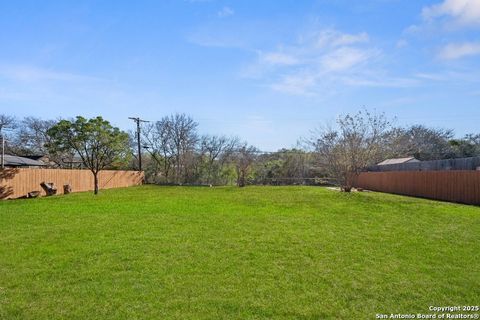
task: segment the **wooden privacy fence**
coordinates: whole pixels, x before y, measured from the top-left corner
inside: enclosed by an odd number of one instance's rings
[[[45,195],[45,192],[40,185],[43,182],[54,183],[58,190],[56,194],[63,194],[63,186],[67,184],[71,186],[73,192],[92,191],[94,186],[93,175],[89,170],[52,169],[9,168],[5,169],[0,169],[0,199],[16,198],[26,196],[28,192],[37,191],[41,191],[41,195]],[[103,189],[125,187],[139,185],[143,182],[144,172],[134,171],[108,170],[99,171],[99,188]]]
[[[375,191],[405,195],[460,203],[480,205],[480,171],[470,170],[450,170],[448,171],[400,171],[378,172],[362,172],[355,180],[355,187]]]

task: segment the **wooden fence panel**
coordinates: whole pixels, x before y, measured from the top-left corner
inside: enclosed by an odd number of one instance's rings
[[[41,188],[40,183],[45,182],[49,183],[53,182],[58,189],[57,194],[63,194],[63,185],[69,184],[72,188],[72,192],[76,192],[89,191],[93,190],[93,175],[89,170],[71,169],[44,169],[16,168],[0,169],[0,199],[16,198],[25,196],[28,192],[37,191],[41,191],[41,195],[45,195],[45,191]],[[144,172],[134,171],[110,170],[104,170],[99,172],[99,189],[105,189],[134,186],[142,183],[144,176]]]
[[[470,170],[449,170],[447,171],[399,171],[377,172],[362,172],[355,180],[355,187],[362,188],[368,190],[398,194],[440,200],[453,202],[480,205],[480,171]]]

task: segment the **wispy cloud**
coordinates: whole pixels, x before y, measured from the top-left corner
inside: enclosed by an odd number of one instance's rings
[[[337,82],[345,83],[344,79],[351,73],[362,74],[361,68],[369,63],[374,58],[379,55],[380,51],[369,45],[370,40],[369,35],[365,32],[353,34],[345,33],[335,29],[327,28],[303,34],[298,37],[298,42],[283,44],[276,50],[258,50],[258,57],[256,61],[247,67],[243,75],[252,77],[267,82],[267,86],[276,91],[297,95],[314,95],[326,89],[330,83]]]
[[[267,64],[276,65],[296,65],[300,63],[300,61],[293,55],[280,52],[268,52],[266,53],[260,53],[260,60],[265,63]]]
[[[343,83],[353,86],[371,87],[386,88],[409,88],[417,86],[421,84],[421,80],[409,77],[395,77],[383,75],[378,75],[370,75],[370,77],[359,77],[355,76],[355,75],[343,78]]]
[[[367,50],[355,48],[347,47],[341,47],[325,54],[321,59],[321,64],[324,70],[329,71],[340,71],[349,69],[362,63],[367,61],[373,54],[373,52]]]
[[[480,42],[478,42],[478,34],[475,33],[480,26],[480,0],[437,0],[437,3],[423,7],[421,11],[421,21],[417,24],[411,25],[404,30],[400,42],[402,44],[408,41],[416,44],[415,49],[420,49],[424,52],[429,52],[432,58],[436,58],[436,63],[448,60],[457,60],[471,56],[480,55]],[[446,81],[447,77],[445,75],[455,70],[443,70],[444,74],[440,76],[442,81]],[[423,77],[417,74],[415,78],[430,80],[439,81],[438,77],[433,78]],[[465,68],[467,62],[461,65],[457,62],[456,67]],[[455,68],[452,63],[451,68]]]
[[[440,2],[432,5],[423,7],[420,13],[421,19],[419,23],[413,24],[405,28],[402,36],[406,37],[414,35],[436,35],[440,34],[445,35],[470,29],[480,27],[480,0],[444,0]]]
[[[425,20],[430,21],[437,18],[448,18],[453,20],[453,22],[459,25],[480,25],[480,1],[476,0],[445,0],[441,3],[430,6],[424,7],[422,11],[422,15]]]
[[[217,12],[217,16],[223,18],[234,15],[235,11],[231,8],[227,6],[224,6],[222,9]]]
[[[254,53],[255,58],[245,64],[240,73],[242,77],[249,78],[261,87],[267,87],[275,91],[291,95],[320,96],[330,95],[350,87],[407,88],[415,87],[441,81],[449,81],[446,70],[436,72],[434,67],[427,71],[420,66],[406,65],[400,68],[396,56],[391,50],[409,45],[409,50],[415,49],[415,39],[408,39],[402,38],[396,43],[392,43],[389,49],[385,44],[380,47],[367,32],[346,32],[333,28],[322,28],[315,25],[305,28],[290,41],[285,41],[271,45],[264,45],[258,40],[256,44],[244,38],[245,43],[241,44],[235,43],[236,37],[232,36],[231,32],[225,34],[221,29],[201,33],[202,39],[196,39],[196,44],[212,46],[233,47],[246,51],[250,54]],[[438,54],[439,59],[458,59],[465,56],[477,54],[478,48],[476,43],[464,43],[459,46],[454,43],[444,47]],[[423,27],[411,26],[411,30],[417,30]]]
[[[314,74],[307,72],[302,73],[300,71],[299,73],[287,75],[282,76],[280,80],[275,82],[269,86],[274,90],[290,94],[299,95],[303,95],[308,96],[314,93],[310,90],[317,84],[317,79]]]
[[[138,104],[142,105],[141,101],[150,101],[143,104],[148,105],[153,101],[158,98],[159,94],[148,90],[140,90],[129,85],[120,83],[107,78],[101,78],[58,69],[47,68],[30,64],[12,65],[0,62],[0,104],[8,105],[18,103],[22,104],[27,103],[38,107],[31,111],[35,114],[42,112],[44,106],[54,107],[62,110],[60,114],[67,114],[71,112],[80,112],[93,115],[98,113],[100,108],[113,108],[119,112],[124,111],[130,107]]]
[[[365,32],[354,34],[343,33],[339,31],[332,29],[327,29],[325,30],[321,30],[318,34],[313,37],[316,38],[316,45],[319,47],[324,47],[328,46],[333,47],[369,42],[369,35]]]
[[[438,54],[439,59],[448,60],[458,59],[469,56],[480,55],[480,42],[467,42],[463,43],[452,43],[448,44],[442,48]]]
[[[446,75],[445,74],[437,73],[417,73],[413,75],[418,78],[423,79],[437,81],[443,81],[447,79]]]

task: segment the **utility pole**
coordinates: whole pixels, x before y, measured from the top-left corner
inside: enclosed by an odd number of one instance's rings
[[[140,123],[143,122],[148,122],[150,121],[143,120],[138,117],[129,117],[129,119],[133,120],[136,124],[137,128],[136,135],[137,135],[138,153],[138,167],[139,171],[142,171],[142,167],[141,148],[141,140],[140,129],[141,131]]]

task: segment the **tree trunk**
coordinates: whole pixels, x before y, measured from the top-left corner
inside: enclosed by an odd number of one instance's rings
[[[237,181],[238,188],[239,187],[244,187],[245,185],[245,174],[242,172],[241,172]]]
[[[346,192],[351,192],[351,191],[353,187],[353,181],[352,176],[355,174],[352,172],[348,172],[345,176],[345,182],[343,187],[343,191]]]
[[[95,172],[93,173],[94,177],[94,194],[97,195],[98,193],[99,188],[98,185],[98,172]]]

